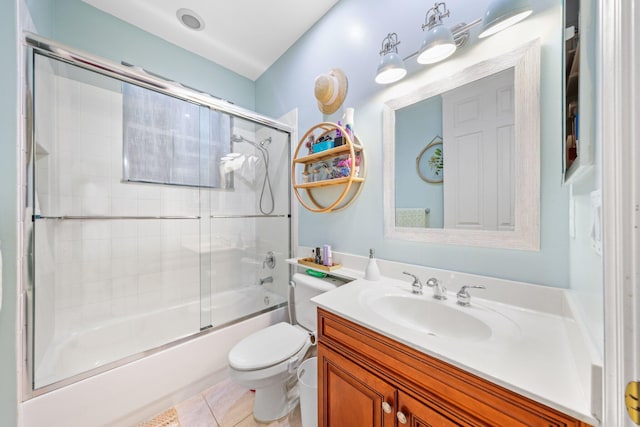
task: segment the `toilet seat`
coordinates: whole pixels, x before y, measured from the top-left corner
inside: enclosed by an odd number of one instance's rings
[[[233,347],[228,356],[229,364],[234,370],[247,371],[262,369],[279,364],[296,354],[305,344],[309,339],[309,334],[302,329],[285,322],[281,322],[259,331],[245,338]]]

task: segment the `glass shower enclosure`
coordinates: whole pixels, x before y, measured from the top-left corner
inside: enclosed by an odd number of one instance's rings
[[[31,378],[34,390],[49,388],[91,375],[214,328],[218,328],[285,305],[290,271],[284,260],[290,256],[290,129],[224,107],[224,103],[197,102],[206,96],[182,96],[191,92],[176,84],[157,85],[158,79],[137,80],[34,48],[32,69],[33,113],[29,196],[33,220],[26,239],[33,255],[27,292],[29,298]]]

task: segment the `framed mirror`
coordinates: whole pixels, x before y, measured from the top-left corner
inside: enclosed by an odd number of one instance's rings
[[[384,207],[385,237],[433,243],[529,250],[539,250],[540,148],[540,45],[537,39],[513,51],[470,66],[459,72],[428,84],[408,94],[385,102],[383,111],[384,153]]]

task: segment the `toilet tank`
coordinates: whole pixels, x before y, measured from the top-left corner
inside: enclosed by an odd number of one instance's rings
[[[296,323],[310,331],[315,332],[317,328],[317,322],[316,305],[310,301],[313,297],[333,289],[347,282],[344,280],[329,276],[322,278],[313,277],[306,274],[297,273],[292,277],[295,284],[293,301]]]

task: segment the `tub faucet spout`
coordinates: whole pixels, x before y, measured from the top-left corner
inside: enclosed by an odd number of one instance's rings
[[[269,276],[265,278],[261,278],[259,283],[260,285],[264,285],[266,283],[273,283],[273,277],[271,276]]]

